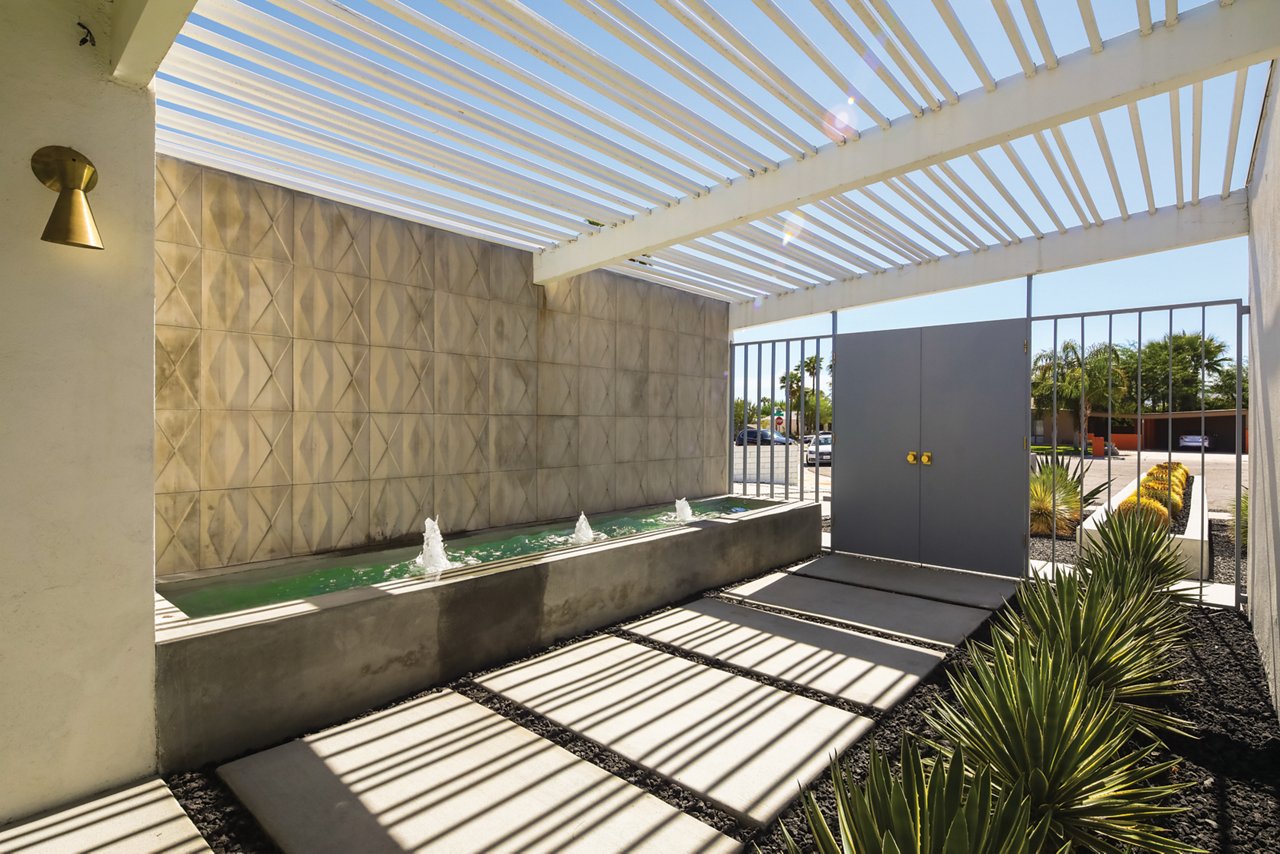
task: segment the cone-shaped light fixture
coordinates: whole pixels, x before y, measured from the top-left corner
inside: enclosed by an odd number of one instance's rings
[[[88,158],[73,149],[60,146],[45,146],[32,156],[32,169],[37,178],[47,187],[58,192],[58,197],[41,239],[53,243],[102,250],[104,247],[85,194],[96,186],[98,176],[96,168]]]

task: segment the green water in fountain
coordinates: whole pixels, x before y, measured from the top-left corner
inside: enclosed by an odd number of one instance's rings
[[[428,573],[414,563],[420,546],[355,555],[331,556],[308,559],[305,564],[227,575],[203,581],[174,585],[161,591],[164,597],[189,617],[197,618],[290,601],[384,582],[425,577]],[[551,527],[509,529],[473,534],[445,541],[445,552],[452,562],[473,566],[570,547],[575,523],[567,522]],[[679,526],[673,507],[609,513],[589,518],[598,540],[612,539]],[[690,502],[696,518],[705,519],[771,506],[772,502],[737,497],[726,497]]]

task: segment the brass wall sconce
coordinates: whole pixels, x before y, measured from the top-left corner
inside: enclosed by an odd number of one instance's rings
[[[60,146],[47,146],[38,150],[32,157],[31,164],[35,176],[48,188],[58,192],[58,197],[42,235],[42,240],[53,243],[100,250],[104,247],[86,196],[96,185],[98,178],[97,170],[88,158],[71,148]]]

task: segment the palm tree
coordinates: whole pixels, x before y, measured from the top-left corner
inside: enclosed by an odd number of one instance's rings
[[[1050,348],[1037,353],[1032,363],[1032,390],[1034,405],[1038,412],[1050,412],[1053,408],[1055,375],[1057,409],[1070,411],[1076,431],[1082,436],[1094,409],[1107,407],[1108,403],[1121,399],[1128,392],[1128,377],[1122,366],[1124,355],[1121,348],[1104,343],[1095,344],[1086,348],[1082,354],[1079,344],[1073,340],[1063,341],[1057,354]]]

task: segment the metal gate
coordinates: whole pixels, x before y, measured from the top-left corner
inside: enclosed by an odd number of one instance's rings
[[[838,372],[833,393],[835,420],[841,436],[833,473],[832,547],[836,550],[903,561],[1021,577],[1028,562],[1023,536],[1027,515],[1025,424],[1027,375],[1025,357],[1026,323],[1017,320],[838,335],[834,346]]]

